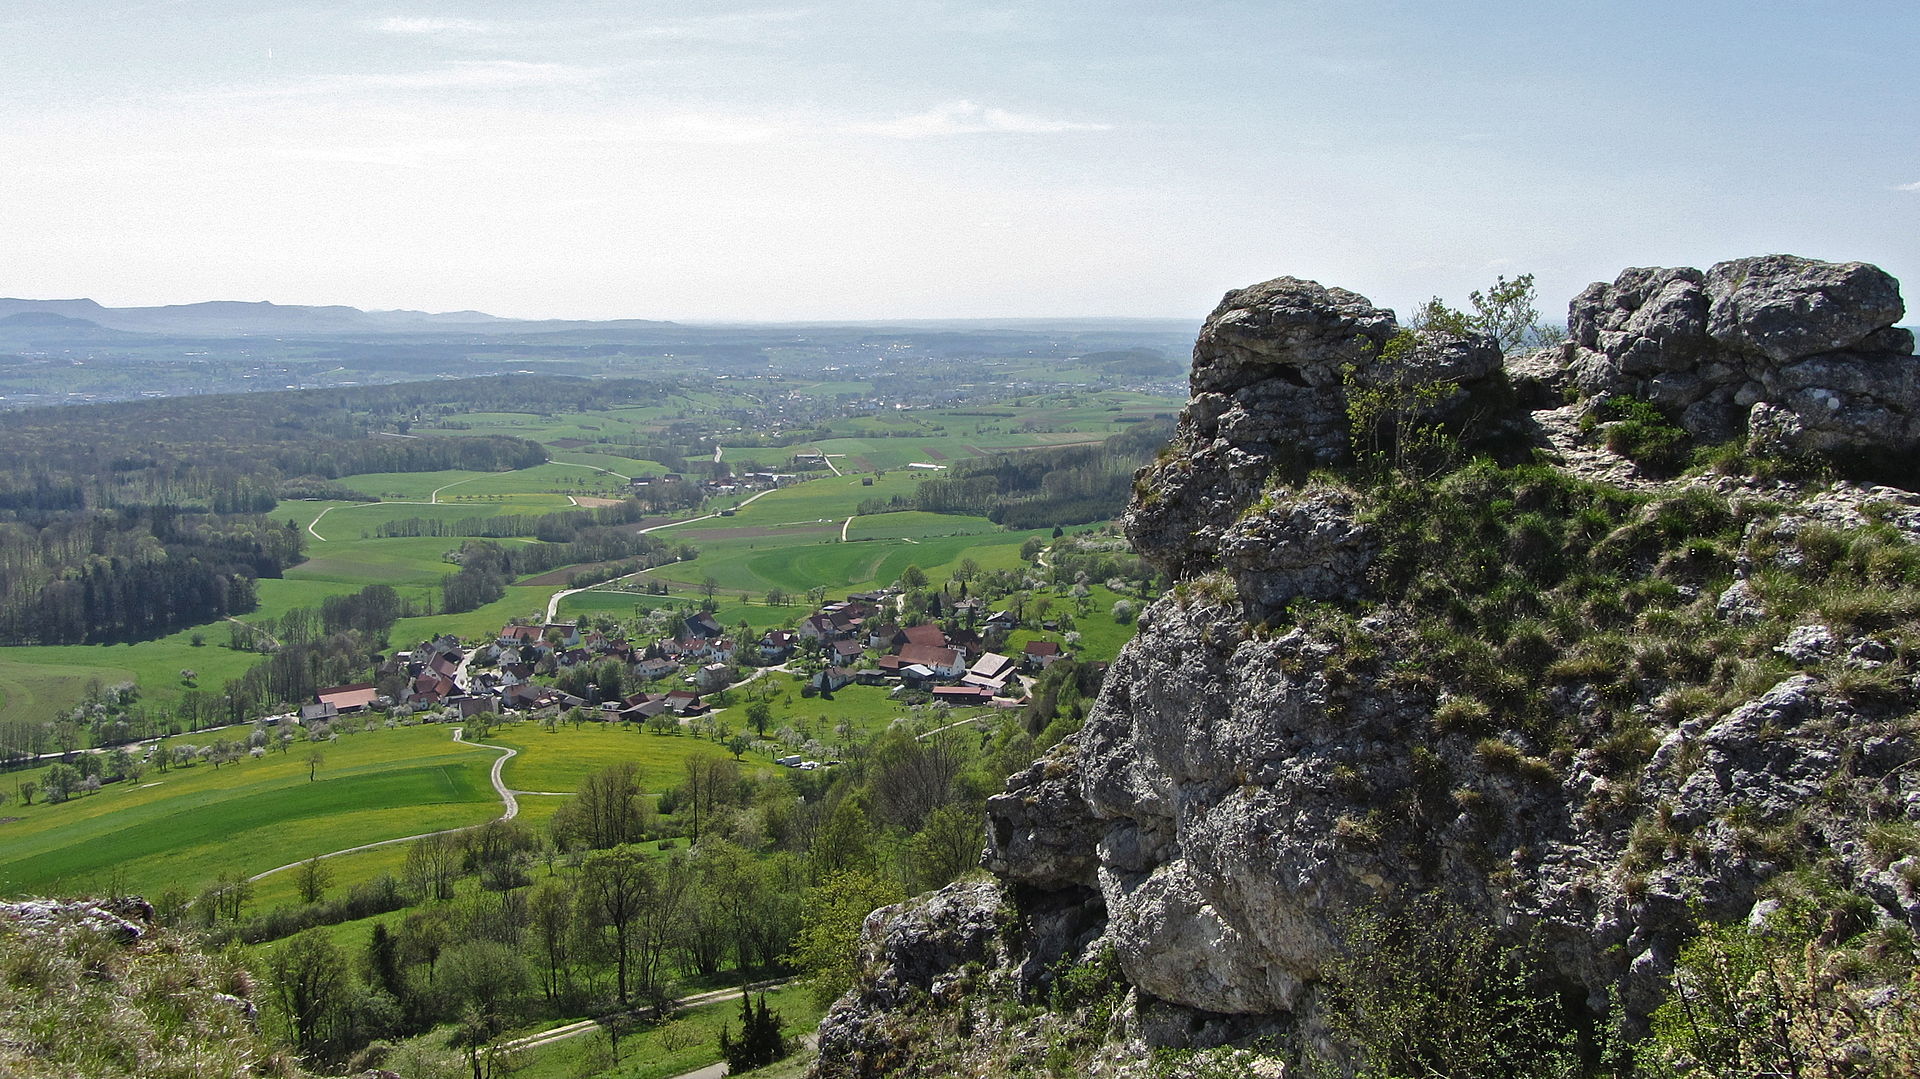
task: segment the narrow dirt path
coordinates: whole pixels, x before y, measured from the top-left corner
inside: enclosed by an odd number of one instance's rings
[[[476,480],[484,477],[476,475],[452,482],[435,489],[430,494],[428,505],[437,505],[439,494],[448,488]]]
[[[504,1043],[501,1048],[518,1049],[536,1048],[599,1029],[600,1019],[585,1019],[566,1024]],[[676,1009],[699,1006],[731,998],[742,992],[740,986],[702,992],[677,999],[672,1003]],[[744,987],[750,993],[782,988],[793,979],[773,979],[749,984]],[[636,1009],[623,1014],[636,1017],[642,1010]]]
[[[317,525],[327,514],[340,507],[329,506],[322,510],[307,526],[307,530],[316,540],[325,541],[325,537],[318,533],[317,529]]]
[[[517,816],[519,807],[513,791],[503,783],[502,772],[506,762],[517,755],[518,751],[507,747],[469,741],[464,738],[464,727],[456,727],[453,731],[453,740],[459,743],[497,751],[503,754],[495,760],[490,771],[491,784],[504,802],[505,810],[499,820],[504,821],[510,820]]]
[[[504,811],[499,820],[510,820],[517,816],[519,807],[515,792],[506,787],[501,777],[505,762],[517,754],[517,750],[470,741],[463,738],[464,728],[456,727],[453,731],[453,741],[478,748],[494,750],[502,754],[493,764],[490,773],[492,785],[503,800]],[[451,834],[468,830],[473,826],[464,826],[373,842],[313,856],[322,859],[328,859],[439,835]],[[269,876],[298,867],[308,858],[260,872],[246,879],[256,882]],[[544,794],[549,792],[526,792]]]
[[[848,541],[848,533],[851,522],[855,516],[849,516],[843,524],[840,536],[840,541],[844,543]]]

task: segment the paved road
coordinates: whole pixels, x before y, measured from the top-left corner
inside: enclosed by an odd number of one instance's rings
[[[586,588],[577,588],[565,589],[555,593],[550,599],[547,606],[546,621],[551,622],[556,621],[558,605],[568,596],[590,590],[593,585]],[[719,511],[688,519],[670,522],[639,529],[639,533],[644,534],[663,529],[719,518]],[[743,507],[772,491],[770,490],[756,493],[739,503],[739,507]],[[600,584],[615,584],[640,575],[646,571],[640,571]]]

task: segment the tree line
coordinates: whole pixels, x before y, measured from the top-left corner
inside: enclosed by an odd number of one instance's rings
[[[616,505],[543,514],[511,514],[469,518],[454,522],[441,519],[415,517],[383,522],[374,533],[380,538],[419,537],[536,538],[545,542],[561,543],[570,542],[586,529],[638,523],[645,515],[644,508],[632,501],[623,501]]]
[[[947,474],[919,482],[911,499],[871,500],[857,509],[862,514],[912,508],[928,512],[981,516],[1010,528],[1023,529],[1108,520],[1123,511],[1131,492],[1132,476],[1172,434],[1172,421],[1152,420],[1136,424],[1094,446],[1056,448],[1004,454],[956,462]]]
[[[635,568],[646,568],[674,560],[679,547],[627,528],[595,527],[578,530],[570,541],[554,543],[539,542],[505,545],[481,539],[464,541],[454,556],[461,568],[441,582],[442,612],[452,614],[471,610],[504,597],[507,585],[515,578],[573,564],[631,559],[641,563]]]
[[[276,576],[302,557],[303,538],[299,530],[277,525],[261,516],[184,513],[169,505],[26,514],[0,523],[0,642],[11,644],[93,643],[138,640],[255,609],[255,579]]]

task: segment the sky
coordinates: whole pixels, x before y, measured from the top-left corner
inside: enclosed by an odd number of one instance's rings
[[[1204,317],[1226,290],[1285,274],[1348,288],[1402,311],[1434,294],[1457,304],[1498,276],[1532,272],[1550,316],[1583,286],[1635,265],[1694,265],[1772,251],[1870,263],[1920,283],[1920,4],[1906,2],[1370,2],[1366,0],[735,3],[731,0],[543,0],[537,3],[266,0],[6,0],[0,27],[0,295],[146,305],[221,299],[485,312],[506,316],[751,321],[1074,316]]]

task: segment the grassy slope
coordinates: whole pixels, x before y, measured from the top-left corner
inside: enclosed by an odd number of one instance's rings
[[[308,779],[307,745],[215,769],[206,764],[148,774],[139,785],[115,784],[60,805],[10,806],[17,819],[0,826],[0,892],[24,894],[102,887],[112,877],[132,892],[199,887],[222,873],[252,874],[317,853],[441,828],[475,824],[498,814],[500,805],[486,778],[494,753],[453,743],[447,727],[424,726],[344,736],[321,747],[326,759],[315,782]]]
[[[638,766],[641,789],[656,793],[685,780],[684,761],[694,757],[729,757],[725,750],[711,742],[688,736],[658,735],[625,725],[588,723],[576,729],[564,724],[551,734],[534,725],[522,724],[509,731],[495,731],[486,742],[521,750],[520,755],[507,763],[502,778],[513,789],[569,792],[577,789],[588,773],[613,764],[630,761]]]

